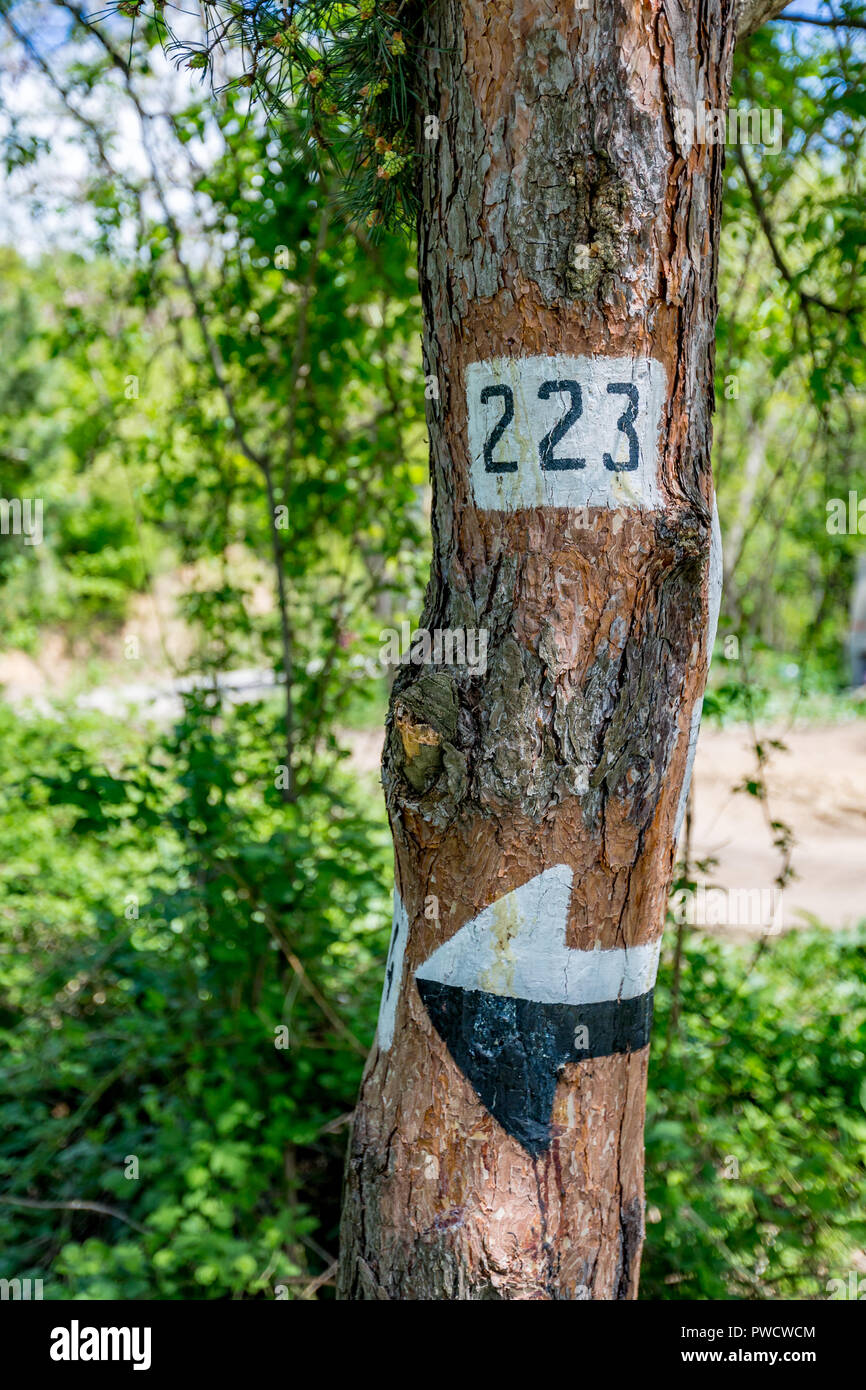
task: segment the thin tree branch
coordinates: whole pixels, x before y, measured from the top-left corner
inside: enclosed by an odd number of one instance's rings
[[[300,1300],[307,1300],[312,1299],[319,1288],[334,1281],[338,1268],[338,1261],[334,1260],[330,1265],[310,1282],[303,1290],[300,1295]]]
[[[314,289],[317,270],[326,244],[331,212],[329,204],[326,200],[322,205],[316,241],[312,251],[306,277],[302,288],[298,310],[298,322],[289,373],[289,392],[288,396],[285,457],[284,490],[287,500],[290,493],[291,475],[296,433],[296,411],[303,354],[306,343],[309,309]]]
[[[766,209],[759,189],[752,175],[740,146],[734,146],[735,157],[742,171],[748,192],[775,265],[781,276],[791,288],[795,290],[805,311],[810,306],[817,307],[828,313],[848,318],[855,311],[854,305],[847,309],[802,290],[796,282],[796,275],[788,266],[781,253]]]
[[[264,918],[267,929],[298,979],[301,986],[314,1001],[333,1027],[347,1039],[354,1050],[366,1058],[367,1050],[333,1009],[327,999],[309,975],[302,963],[282,934],[271,906],[256,894],[256,903]],[[229,862],[222,862],[221,867],[238,886],[248,890],[252,887]]]
[[[799,23],[834,29],[851,29],[866,30],[866,19],[847,17],[822,17],[810,15],[791,14],[786,12],[772,18],[792,23]]]
[[[740,0],[736,14],[736,38],[737,42],[753,33],[765,23],[780,16],[788,0]]]
[[[46,1201],[24,1198],[0,1196],[0,1203],[11,1206],[26,1208],[50,1210],[55,1209],[59,1210],[86,1211],[111,1217],[124,1223],[144,1235],[150,1234],[146,1228],[117,1209],[103,1203],[76,1199],[65,1201]]]

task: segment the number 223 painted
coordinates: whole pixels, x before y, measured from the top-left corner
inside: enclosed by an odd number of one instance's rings
[[[590,507],[654,509],[663,506],[658,479],[659,429],[666,390],[665,368],[654,359],[621,357],[573,357],[558,355],[497,359],[469,364],[466,375],[468,429],[473,497],[479,510],[511,510],[530,507],[582,508]]]

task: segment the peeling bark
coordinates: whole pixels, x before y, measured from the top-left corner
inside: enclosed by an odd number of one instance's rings
[[[693,717],[706,677],[712,492],[710,450],[722,146],[679,146],[675,108],[727,107],[736,14],[732,0],[599,0],[588,10],[540,0],[436,0],[427,7],[421,113],[440,116],[440,139],[420,144],[424,168],[419,263],[425,314],[425,367],[439,382],[439,400],[429,403],[435,554],[422,626],[488,630],[487,669],[402,666],[392,689],[383,777],[395,846],[398,910],[385,990],[394,1023],[376,1041],[365,1072],[347,1165],[339,1296],[366,1299],[627,1299],[636,1297],[643,1233],[643,1135],[648,1046],[558,1063],[548,1142],[534,1154],[495,1119],[435,1026],[414,972],[478,914],[556,865],[572,871],[565,939],[567,949],[612,951],[657,944],[663,925]],[[467,438],[466,369],[474,361],[556,355],[655,360],[667,382],[657,449],[661,507],[532,507],[482,511],[474,502]],[[517,928],[503,915],[501,958],[507,962]],[[506,1039],[529,1077],[537,1060]]]

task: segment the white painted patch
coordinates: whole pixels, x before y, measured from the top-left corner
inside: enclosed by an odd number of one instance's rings
[[[723,575],[723,555],[721,531],[716,500],[714,495],[708,582],[708,613],[707,648],[711,659],[716,637],[721,606]],[[703,695],[695,703],[690,727],[686,769],[678,806],[673,840],[677,842],[685,816],[697,747],[703,706]]]
[[[617,949],[572,950],[566,946],[565,938],[573,870],[562,864],[545,871],[492,904],[464,926],[417,969],[416,978],[452,986],[545,1003],[587,1004],[638,997],[653,987],[657,969],[660,943]]]
[[[409,925],[406,909],[398,892],[395,887],[392,931],[387,960],[377,1030],[377,1040],[379,1048],[384,1051],[390,1050],[393,1040],[396,1013],[402,981],[405,954]]]
[[[476,505],[483,510],[511,510],[521,507],[581,508],[586,507],[658,509],[663,503],[658,480],[659,431],[666,392],[666,374],[661,362],[646,358],[612,357],[576,357],[557,355],[503,358],[469,364],[466,375],[468,436],[473,494]],[[551,438],[570,418],[571,422],[558,439]]]

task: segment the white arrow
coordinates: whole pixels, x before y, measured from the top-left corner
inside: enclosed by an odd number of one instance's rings
[[[566,929],[572,882],[572,869],[562,863],[543,872],[491,904],[432,953],[415,973],[417,979],[459,988],[545,1003],[588,1004],[635,998],[652,989],[657,971],[660,942],[623,948],[579,950],[566,947]]]

